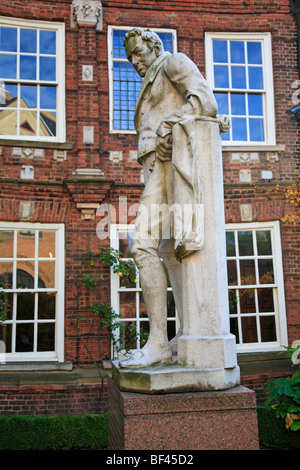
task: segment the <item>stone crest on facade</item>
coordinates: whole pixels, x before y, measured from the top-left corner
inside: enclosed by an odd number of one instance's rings
[[[102,11],[102,5],[100,1],[90,0],[73,0],[72,6],[75,17],[77,21],[78,25],[90,25],[94,26],[97,24],[99,16]]]

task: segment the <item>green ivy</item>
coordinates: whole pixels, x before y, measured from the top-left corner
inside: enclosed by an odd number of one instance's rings
[[[300,430],[300,369],[290,377],[273,379],[266,384],[266,388],[268,391],[268,397],[264,405],[270,406],[276,413],[276,417],[284,420],[286,428],[295,431]],[[295,347],[286,347],[285,349],[292,358],[293,366],[299,364],[300,350],[300,343]]]

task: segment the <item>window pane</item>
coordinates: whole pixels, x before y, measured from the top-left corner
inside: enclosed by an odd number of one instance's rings
[[[245,95],[243,94],[231,94],[231,114],[234,115],[246,115],[246,110]]]
[[[0,233],[0,257],[3,258],[9,258],[13,257],[14,239],[14,232],[12,231],[1,230]]]
[[[272,259],[259,259],[258,261],[259,279],[259,283],[262,284],[270,284],[274,283],[274,278],[273,263]]]
[[[240,141],[246,141],[247,139],[247,126],[246,119],[244,118],[232,118],[231,122],[232,124],[232,130],[233,140]]]
[[[252,116],[263,116],[263,102],[262,95],[256,94],[249,94],[248,97],[248,101],[249,115]]]
[[[127,31],[121,30],[114,30],[113,33],[113,57],[116,58],[126,58],[126,54],[125,49],[123,45],[125,35]]]
[[[16,79],[17,63],[17,57],[16,55],[4,54],[0,54],[0,77],[3,79]]]
[[[9,109],[0,111],[1,121],[1,131],[3,135],[17,135],[17,110],[13,111]]]
[[[273,288],[266,288],[264,289],[259,289],[257,290],[258,294],[258,302],[259,312],[274,312]]]
[[[35,136],[37,132],[37,113],[33,111],[20,111],[20,135],[24,135]]]
[[[173,38],[171,33],[160,33],[159,31],[158,35],[162,41],[164,46],[165,51],[167,51],[173,53]]]
[[[262,89],[264,88],[263,81],[263,69],[260,67],[249,67],[248,71],[249,75],[249,88],[252,89]]]
[[[55,324],[53,323],[39,323],[38,326],[38,332],[37,351],[54,351],[55,349]]]
[[[148,318],[146,306],[144,300],[144,298],[142,292],[139,295],[139,317],[142,318]]]
[[[28,85],[21,85],[21,108],[36,108],[37,106],[37,88],[36,86]]]
[[[230,330],[231,334],[235,335],[236,339],[236,343],[239,344],[240,342],[239,338],[238,323],[238,319],[236,318],[230,318]]]
[[[5,346],[5,353],[9,353],[11,352],[12,336],[12,325],[10,324],[6,324],[0,328],[0,340],[4,342]]]
[[[226,252],[227,256],[235,256],[235,239],[234,232],[231,232],[227,231],[226,234]]]
[[[56,112],[45,111],[40,113],[40,133],[39,131],[40,136],[56,136]]]
[[[21,230],[17,232],[17,257],[20,258],[34,258],[35,254],[35,231],[27,230]]]
[[[0,51],[11,52],[17,52],[17,28],[1,27],[0,28]]]
[[[175,321],[167,321],[167,331],[168,339],[171,340],[176,334],[176,326]]]
[[[20,29],[20,52],[29,53],[36,53],[36,30],[28,29]]]
[[[5,262],[1,261],[0,264],[0,285],[5,289],[12,289],[13,285],[13,263],[11,262]]]
[[[239,231],[238,234],[238,239],[239,255],[242,256],[249,256],[253,255],[254,251],[253,250],[253,241],[252,232],[250,231]]]
[[[53,57],[40,57],[40,80],[51,81],[55,81],[56,79],[56,59]]]
[[[229,306],[230,314],[236,314],[237,312],[237,307],[238,299],[235,290],[230,290],[228,291],[229,295]]]
[[[40,292],[38,295],[38,319],[55,319],[56,313],[56,294],[54,293]]]
[[[44,109],[56,109],[56,87],[52,87],[42,86],[40,88],[40,107]]]
[[[11,293],[6,293],[2,296],[2,300],[3,304],[2,303],[3,312],[5,320],[10,320],[12,319],[13,311],[13,294]],[[0,329],[0,333],[3,326],[3,324],[1,324]],[[1,286],[1,275],[0,277],[0,288]],[[1,287],[5,288],[4,286]]]
[[[255,316],[253,317],[243,317],[241,318],[242,328],[242,333],[243,343],[251,343],[256,342],[258,341],[257,330],[256,322],[256,318]]]
[[[18,87],[19,86],[6,83],[4,83],[4,95],[1,95],[2,100],[0,100],[0,106],[4,105],[4,106],[8,105],[11,109],[12,106],[17,106]],[[10,100],[14,100],[13,102]]]
[[[245,57],[244,46],[244,42],[242,41],[230,41],[230,49],[231,59],[231,63],[245,63]]]
[[[175,301],[173,296],[173,292],[169,291],[167,293],[167,316],[170,317],[174,317],[175,319],[176,310],[175,305]]]
[[[34,318],[35,296],[35,294],[29,293],[25,292],[27,293],[18,293],[17,298],[17,320],[33,320]]]
[[[275,317],[273,316],[261,316],[260,319],[261,339],[262,342],[269,342],[276,341],[276,334]]]
[[[245,89],[246,87],[246,71],[245,67],[241,66],[233,66],[231,67],[232,81],[232,87],[236,89]]]
[[[21,55],[20,58],[20,79],[36,80],[36,57],[34,56],[27,56]]]
[[[231,285],[237,285],[237,278],[236,261],[234,260],[228,260],[227,262],[227,266],[228,284]]]
[[[22,324],[17,324],[16,329],[16,352],[32,352],[33,350],[33,338],[34,326],[32,323],[28,324],[24,324],[20,323]]]
[[[240,292],[239,300],[240,304],[240,312],[241,314],[254,313],[256,312],[255,299],[254,289],[251,289],[245,290],[241,291]]]
[[[264,141],[264,120],[262,119],[249,119],[250,139],[252,141],[260,141],[258,142]]]
[[[228,99],[228,94],[226,93],[215,93],[215,97],[218,105],[218,113],[221,114],[229,114]]]
[[[221,40],[214,40],[213,43],[213,61],[216,62],[228,63],[227,45],[227,41]]]
[[[214,73],[215,87],[218,88],[229,88],[229,84],[228,67],[226,66],[221,66],[218,65],[214,66]]]
[[[33,289],[34,287],[34,276],[35,266],[34,261],[20,261],[22,262],[17,262],[17,289]]]
[[[20,106],[24,108],[36,108],[37,106],[37,88],[36,86],[26,85],[21,85],[21,99]]]
[[[54,31],[40,31],[40,54],[56,54],[56,32]]]
[[[125,321],[127,322],[122,322],[120,325],[120,348],[125,350],[136,349],[137,347],[137,339],[136,324],[135,322],[131,322]]]
[[[140,347],[143,347],[147,340],[149,335],[149,321],[141,321],[140,324],[140,333],[139,337],[140,341]],[[169,334],[169,324],[170,322],[167,323],[167,327],[168,335],[169,339],[171,339],[169,335],[173,333],[172,330]],[[172,338],[174,336],[173,334]],[[172,321],[171,323],[173,323]]]
[[[136,316],[136,294],[133,292],[121,292],[119,295],[119,312],[122,318],[135,318]]]
[[[248,62],[250,64],[262,64],[262,56],[261,43],[259,42],[247,42],[247,46]]]
[[[265,230],[261,231],[261,230],[256,232],[257,248],[258,255],[271,255],[272,253],[271,238],[271,233],[269,230]]]
[[[55,257],[55,231],[46,230],[45,231],[41,231],[39,232],[38,245],[38,257],[41,258],[46,258],[50,257],[51,258]]]
[[[55,261],[39,261],[38,264],[38,277],[39,287],[44,288],[42,287],[51,288],[55,288]]]
[[[255,265],[254,260],[240,260],[240,267],[241,285],[252,285],[256,284],[255,267]]]

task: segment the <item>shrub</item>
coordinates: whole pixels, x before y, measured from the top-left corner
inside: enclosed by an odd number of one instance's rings
[[[0,450],[58,450],[85,449],[98,450],[105,449],[107,445],[107,415],[105,413],[101,415],[88,415],[34,416],[0,416]]]

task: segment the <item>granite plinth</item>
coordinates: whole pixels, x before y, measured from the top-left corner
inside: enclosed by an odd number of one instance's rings
[[[192,392],[151,395],[121,391],[112,379],[108,381],[108,450],[259,450],[259,445],[255,393],[242,386],[238,386],[229,390],[206,392]]]
[[[112,366],[112,375],[113,379],[118,386],[120,390],[151,394],[193,391],[225,390],[239,385],[240,375],[238,366],[227,368],[216,367],[204,368],[179,365],[175,355],[173,361],[168,363],[160,364],[149,367],[132,369],[126,368],[121,368],[118,361],[113,361]]]

